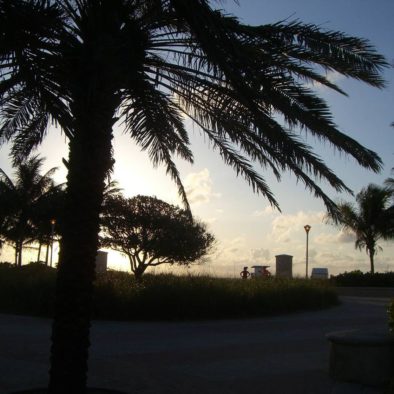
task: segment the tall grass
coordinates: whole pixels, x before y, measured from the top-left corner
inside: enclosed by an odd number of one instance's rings
[[[299,279],[286,280],[282,279],[258,280],[223,279],[206,276],[176,276],[167,274],[153,275],[146,275],[141,283],[136,282],[132,275],[123,272],[110,271],[98,275],[95,284],[93,317],[97,319],[126,320],[178,320],[240,318],[266,316],[275,314],[323,308],[336,304],[338,300],[334,289],[329,286],[327,281],[322,282]],[[56,271],[43,266],[33,265],[21,268],[5,267],[0,263],[0,312],[15,313],[23,313],[42,316],[51,316],[53,309],[54,287]]]
[[[337,304],[338,300],[335,290],[328,285],[327,281],[323,282],[298,279],[286,280],[282,279],[260,280],[223,279],[206,276],[176,276],[167,274],[153,275],[146,275],[142,283],[136,283],[128,273],[108,272],[98,276],[96,283],[95,300],[95,316],[99,318],[129,320],[178,320],[240,318],[266,316],[275,314],[323,308]]]

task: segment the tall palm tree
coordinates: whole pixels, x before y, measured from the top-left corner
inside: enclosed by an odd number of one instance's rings
[[[322,199],[330,212],[335,212],[335,205],[315,180],[324,179],[336,190],[349,190],[294,130],[299,126],[318,140],[327,141],[336,149],[355,158],[360,165],[375,171],[380,169],[381,161],[378,156],[338,130],[327,105],[306,83],[317,82],[340,93],[345,93],[325,77],[325,72],[332,70],[382,88],[381,70],[388,64],[366,40],[331,31],[323,31],[316,26],[297,22],[250,26],[240,23],[238,19],[213,8],[207,0],[0,0],[0,142],[11,141],[13,159],[19,161],[44,139],[49,121],[59,124],[69,141],[69,149],[65,221],[58,274],[50,378],[50,392],[83,392],[86,382],[92,285],[94,276],[94,264],[98,244],[99,218],[106,175],[113,165],[111,144],[113,125],[119,118],[134,142],[148,152],[154,165],[163,164],[176,183],[187,209],[187,197],[173,159],[175,155],[192,162],[193,158],[184,119],[189,118],[200,127],[227,164],[244,177],[255,192],[262,193],[274,207],[278,204],[264,179],[252,164],[271,169],[278,179],[283,171],[290,171],[316,196]]]
[[[328,215],[328,221],[356,235],[355,247],[361,250],[365,248],[370,260],[370,269],[371,273],[375,273],[374,260],[374,256],[381,247],[377,244],[380,239],[386,240],[394,238],[394,212],[391,206],[392,199],[394,195],[394,189],[392,189],[371,184],[359,192],[356,197],[356,205],[346,202],[338,205],[339,215]]]
[[[0,168],[0,203],[3,219],[3,225],[1,229],[3,237],[15,247],[15,265],[22,266],[22,254],[23,248],[26,243],[30,243],[36,240],[37,236],[36,218],[38,209],[44,202],[60,186],[55,186],[52,176],[57,168],[52,168],[43,175],[41,173],[41,169],[44,159],[37,156],[33,156],[24,162],[17,165],[15,175],[14,181]]]

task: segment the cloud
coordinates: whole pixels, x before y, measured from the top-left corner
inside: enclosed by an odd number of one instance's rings
[[[346,77],[338,72],[333,70],[327,71],[325,76],[328,81],[334,84],[336,84],[342,80],[344,80]],[[329,89],[329,88],[322,84],[318,82],[311,82],[307,84],[307,86],[318,90],[322,90]]]
[[[244,236],[239,236],[234,238],[222,240],[218,246],[215,258],[215,265],[230,265],[238,263],[242,261],[242,263],[247,260],[249,260],[248,257],[250,251],[247,240]]]
[[[258,249],[252,249],[251,254],[252,259],[255,260],[256,263],[261,262],[267,262],[270,258],[270,252],[268,249],[260,248]]]
[[[318,244],[323,245],[343,243],[351,243],[355,242],[356,239],[354,234],[353,233],[342,230],[340,230],[340,231],[334,234],[327,233],[323,233],[318,235],[314,238],[314,242]]]
[[[210,217],[206,218],[202,221],[207,224],[211,224],[217,222],[218,219],[215,217]]]
[[[285,214],[275,217],[272,222],[272,231],[271,236],[275,241],[280,242],[290,242],[295,236],[299,236],[301,234],[305,234],[304,227],[307,223],[311,226],[312,230],[317,226],[321,226],[325,213],[323,212],[308,212],[300,211],[295,214],[291,215],[285,215]]]
[[[347,243],[352,242],[352,243],[356,241],[356,237],[354,233],[349,232],[342,230],[337,234],[337,238],[338,242],[343,243]]]
[[[314,243],[318,244],[323,245],[333,244],[337,242],[337,239],[338,235],[336,234],[325,233],[321,233],[314,237]]]
[[[213,183],[208,169],[206,168],[201,171],[196,173],[191,173],[187,175],[184,181],[185,189],[190,203],[198,205],[210,202],[214,198],[220,198],[220,193],[214,193],[212,189]]]
[[[252,214],[252,216],[257,217],[268,216],[277,213],[279,213],[275,208],[270,205],[269,205],[264,208],[265,209],[254,211]]]

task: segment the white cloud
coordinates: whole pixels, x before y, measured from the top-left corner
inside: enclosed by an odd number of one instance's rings
[[[313,231],[314,227],[321,225],[325,214],[324,212],[309,212],[299,211],[298,213],[291,215],[281,215],[274,218],[272,222],[272,231],[271,235],[276,241],[281,242],[290,242],[296,235],[298,236],[305,233],[304,226],[308,223],[311,227],[311,231]]]
[[[269,250],[268,249],[260,248],[258,249],[252,249],[251,254],[251,256],[255,263],[260,263],[264,262],[265,263],[270,260],[271,255]]]
[[[356,241],[356,237],[355,234],[347,231],[342,230],[337,234],[337,238],[338,242],[343,243],[347,243],[352,242],[352,243]]]
[[[254,211],[252,215],[252,216],[257,217],[268,216],[277,213],[279,213],[275,208],[270,205],[269,205],[264,208],[265,209]]]
[[[346,77],[338,72],[333,70],[327,71],[325,76],[328,81],[334,84],[336,84],[342,80],[344,80]],[[320,90],[329,89],[329,88],[322,84],[318,82],[312,82],[306,85],[315,89]]]
[[[351,243],[355,242],[355,236],[353,233],[342,230],[338,231],[340,232],[334,233],[322,233],[318,235],[314,238],[314,242],[318,244],[323,245],[343,243]]]
[[[210,218],[206,218],[202,221],[207,224],[211,224],[217,222],[218,219],[215,217],[208,217]]]
[[[214,198],[220,198],[221,194],[213,192],[213,183],[208,169],[206,168],[201,171],[196,173],[191,173],[186,176],[184,183],[187,195],[190,203],[197,205],[210,202]]]
[[[337,234],[325,233],[321,233],[314,237],[314,243],[321,245],[324,245],[333,244],[337,242],[338,235]]]

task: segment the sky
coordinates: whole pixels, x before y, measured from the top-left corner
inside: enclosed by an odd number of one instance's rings
[[[271,272],[275,273],[275,255],[286,254],[293,256],[293,275],[305,276],[306,235],[304,225],[309,224],[311,228],[309,235],[309,273],[313,267],[328,267],[329,275],[359,269],[365,272],[369,270],[369,260],[367,254],[354,248],[354,237],[324,222],[325,208],[322,201],[316,199],[290,174],[284,174],[280,183],[268,172],[261,170],[280,204],[281,212],[273,210],[264,196],[256,195],[242,178],[238,178],[232,169],[225,166],[217,152],[213,152],[197,127],[188,124],[195,161],[193,165],[177,160],[177,164],[190,199],[193,214],[207,224],[209,230],[215,235],[217,242],[208,262],[189,269],[181,269],[176,272],[207,273],[218,276],[238,276],[244,266],[270,265]],[[394,119],[394,68],[385,71],[386,89],[379,90],[353,80],[349,80],[333,72],[328,77],[348,93],[348,98],[318,86],[316,88],[323,98],[327,100],[339,129],[380,155],[384,163],[383,171],[377,174],[362,169],[351,158],[338,155],[326,144],[317,144],[308,136],[306,140],[326,162],[356,194],[370,183],[381,184],[389,176],[394,165],[394,128],[390,126]],[[255,25],[295,19],[308,23],[313,23],[327,30],[336,30],[367,39],[386,57],[388,62],[394,65],[394,2],[390,0],[296,0],[277,0],[273,1],[251,0],[227,1],[215,2],[215,6],[240,18],[242,22]],[[120,128],[116,126],[114,143],[115,165],[113,178],[118,181],[125,195],[129,197],[139,194],[155,196],[171,203],[180,204],[176,187],[163,168],[153,169],[146,153],[140,151]],[[56,182],[64,182],[66,174],[61,158],[67,158],[67,142],[58,129],[51,128],[46,139],[37,152],[46,158],[45,168],[60,167],[55,176]],[[375,269],[380,272],[394,270],[394,242],[381,242],[382,250],[376,256]],[[108,261],[110,268],[128,270],[128,261],[123,257],[111,251]],[[0,168],[12,175],[7,145],[0,148]],[[336,201],[354,201],[354,197],[348,194],[339,195],[323,183],[323,190]],[[5,250],[0,260],[12,259],[11,251]]]

